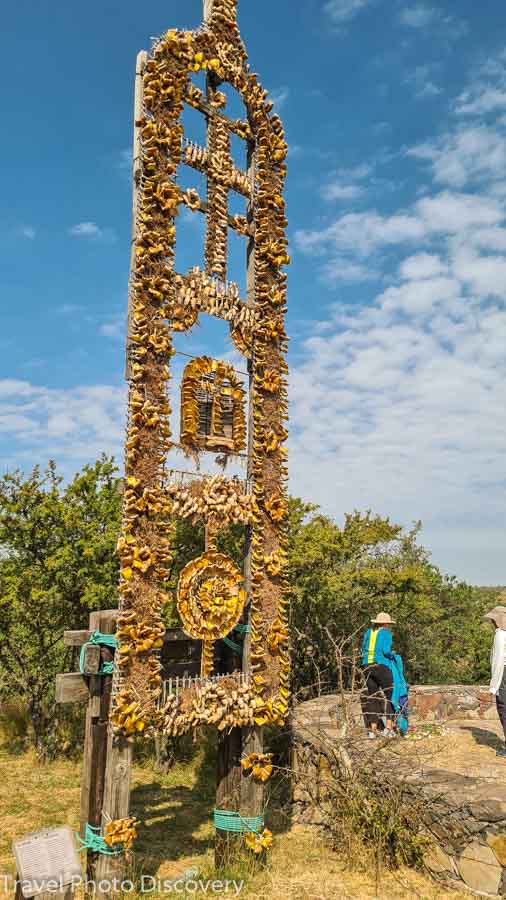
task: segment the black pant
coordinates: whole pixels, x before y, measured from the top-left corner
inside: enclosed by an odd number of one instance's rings
[[[373,664],[364,667],[364,672],[366,688],[362,696],[362,706],[365,723],[367,728],[379,724],[382,716],[393,718],[394,710],[391,700],[393,689],[393,676],[388,666],[381,664]]]
[[[496,704],[498,713],[504,733],[505,739],[506,742],[506,667],[505,667],[501,684],[496,695]]]

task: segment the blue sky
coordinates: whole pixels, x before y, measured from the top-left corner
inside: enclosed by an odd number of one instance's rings
[[[293,262],[289,281],[291,390],[291,489],[341,519],[345,511],[370,508],[406,525],[423,520],[423,540],[443,570],[478,583],[504,583],[506,310],[506,18],[501,0],[426,3],[407,0],[277,0],[239,1],[239,19],[252,66],[271,93],[285,122],[290,148],[287,194]],[[90,0],[83,5],[18,0],[4,9],[2,108],[5,137],[0,146],[2,181],[0,276],[3,315],[0,336],[0,445],[2,471],[55,459],[68,476],[104,449],[121,457],[124,411],[123,346],[129,254],[131,196],[129,180],[133,77],[136,53],[167,27],[196,27],[201,18],[201,1],[136,3]],[[215,324],[178,343],[181,350],[231,353],[222,329]],[[201,228],[187,216],[180,231],[178,262],[182,269],[199,262]]]

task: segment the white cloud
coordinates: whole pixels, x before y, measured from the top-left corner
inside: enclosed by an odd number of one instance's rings
[[[434,141],[415,146],[407,151],[408,155],[431,163],[436,181],[455,187],[461,188],[469,183],[473,184],[492,179],[502,181],[506,180],[506,135],[501,128],[477,125],[455,130]]]
[[[69,230],[71,235],[75,236],[98,237],[101,233],[101,229],[93,222],[82,222],[72,226]]]
[[[506,375],[506,360],[503,349],[506,338],[506,309],[492,304],[483,307],[473,296],[462,297],[457,278],[435,278],[409,282],[382,292],[373,307],[336,310],[322,337],[313,336],[306,342],[304,360],[293,368],[291,379],[291,410],[292,432],[290,451],[292,490],[321,503],[333,515],[355,508],[371,508],[407,525],[420,516],[426,525],[422,540],[437,548],[436,561],[447,570],[481,583],[502,582],[502,528],[504,500],[503,451],[506,433],[503,411],[503,386]],[[462,557],[461,542],[447,535],[463,534],[469,551]]]
[[[491,251],[499,251],[506,252],[506,228],[494,227],[489,228],[483,228],[473,231],[471,238],[473,245]]]
[[[270,91],[269,98],[273,104],[275,111],[279,112],[283,107],[287,101],[290,95],[290,91],[289,87],[285,86],[281,86]]]
[[[413,160],[430,165],[423,193],[397,210],[373,209],[331,217],[324,225],[295,234],[298,248],[313,255],[323,276],[335,282],[341,300],[325,320],[317,323],[304,344],[304,355],[292,366],[290,464],[292,491],[320,502],[329,513],[369,507],[407,525],[420,517],[426,524],[422,540],[433,548],[437,565],[477,583],[500,583],[504,580],[502,536],[506,495],[503,460],[506,429],[503,398],[506,375],[506,167],[504,121],[462,124],[462,117],[450,121],[445,133],[408,152]],[[378,282],[374,301],[343,305],[341,284],[354,274],[359,282],[372,269]]]
[[[506,90],[502,90],[490,87],[483,87],[482,89],[464,93],[458,99],[456,110],[459,115],[482,115],[500,109],[506,109]]]
[[[399,16],[399,20],[402,25],[414,28],[424,28],[433,23],[438,19],[439,15],[438,10],[432,7],[421,4],[416,4],[402,9]]]
[[[338,25],[345,24],[355,17],[358,13],[368,6],[374,0],[328,0],[324,7],[324,11],[328,14],[331,20]]]
[[[125,315],[121,314],[114,317],[109,321],[101,324],[99,328],[99,332],[102,336],[110,338],[114,340],[123,341],[125,340],[126,325]]]
[[[356,184],[342,184],[337,181],[333,181],[327,185],[322,190],[322,194],[326,200],[330,201],[335,200],[341,201],[344,200],[352,200],[362,196],[365,192],[363,186]]]
[[[444,191],[434,196],[421,198],[410,209],[397,212],[389,216],[383,216],[375,210],[347,214],[339,218],[332,224],[322,229],[310,231],[300,230],[295,232],[295,243],[302,252],[351,251],[362,256],[370,255],[382,247],[427,240],[438,233],[447,231],[454,233],[473,228],[498,225],[504,219],[504,212],[499,202],[494,199],[467,194]]]
[[[504,210],[499,202],[491,198],[471,194],[467,194],[444,191],[433,197],[424,197],[416,203],[416,211],[425,224],[427,233],[442,232],[458,233],[473,228],[496,225],[504,219]]]
[[[506,257],[491,255],[481,255],[468,245],[464,245],[456,250],[452,259],[452,269],[457,278],[469,285],[472,291],[481,298],[494,297],[506,299]]]
[[[331,201],[335,200],[339,201],[356,199],[364,195],[366,188],[362,182],[372,174],[372,166],[364,164],[360,166],[348,169],[344,168],[339,169],[333,178],[323,186],[321,193],[325,200]]]
[[[125,419],[125,406],[126,392],[124,388],[107,385],[78,386],[66,389],[49,388],[14,379],[0,379],[0,429],[8,441],[8,451],[14,455],[12,460],[5,460],[6,466],[22,465],[26,459],[29,464],[55,458],[64,466],[69,465],[72,470],[83,462],[93,460],[103,451],[114,454],[121,459]]]
[[[425,236],[426,228],[419,218],[409,214],[401,213],[390,216],[383,216],[373,209],[372,211],[346,214],[324,229],[310,231],[300,230],[295,233],[296,245],[304,252],[310,252],[321,249],[332,249],[352,251],[364,256],[371,255],[379,246],[421,239]]]
[[[21,236],[29,240],[34,240],[36,236],[36,229],[32,226],[26,225],[21,227],[20,232]]]
[[[400,277],[407,280],[421,280],[434,277],[443,274],[447,271],[447,267],[442,261],[439,256],[426,253],[419,253],[404,259],[400,266]]]
[[[432,28],[431,34],[436,38],[441,37],[445,40],[452,39],[457,39],[463,36],[468,30],[468,26],[466,22],[462,20],[458,20],[453,16],[449,15],[445,15],[436,7],[421,3],[416,3],[405,7],[400,11],[399,18],[400,24],[410,28],[417,29]]]
[[[334,283],[339,281],[351,283],[355,283],[375,280],[379,277],[377,270],[369,265],[367,266],[350,260],[345,257],[336,256],[324,265],[322,271],[323,279],[331,283]]]
[[[116,236],[114,232],[111,228],[103,228],[98,226],[95,222],[89,221],[85,221],[76,224],[70,227],[68,233],[73,237],[98,240],[110,243],[116,241]]]
[[[471,81],[471,86],[462,92],[457,99],[455,106],[455,112],[462,116],[481,116],[506,110],[506,52],[503,51],[498,57],[488,59],[479,67]]]
[[[442,303],[458,298],[460,294],[460,283],[454,279],[442,277],[425,278],[420,281],[411,280],[397,287],[388,287],[377,299],[378,304],[385,310],[391,312],[398,311],[420,315],[433,312],[435,308]]]
[[[57,308],[57,312],[62,315],[69,316],[73,316],[79,314],[83,312],[85,308],[79,304],[65,303]]]

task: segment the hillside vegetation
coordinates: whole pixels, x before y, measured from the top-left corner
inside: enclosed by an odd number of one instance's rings
[[[289,529],[292,640],[298,651],[293,658],[293,691],[299,697],[334,689],[338,678],[334,642],[358,634],[374,612],[385,608],[397,619],[396,643],[406,660],[408,680],[419,683],[482,682],[488,676],[490,632],[480,616],[493,604],[500,588],[474,588],[440,572],[420,542],[420,523],[408,531],[371,511],[346,513],[342,525],[321,513],[317,506],[291,498]],[[115,607],[118,564],[115,551],[120,519],[121,485],[113,460],[103,457],[65,483],[51,462],[44,472],[36,468],[26,476],[18,471],[0,477],[0,704],[14,721],[8,726],[20,732],[29,721],[29,735],[40,758],[54,757],[63,746],[79,743],[80,724],[71,708],[54,708],[55,674],[73,668],[72,651],[63,649],[63,630],[85,628],[91,610]],[[204,549],[203,529],[183,520],[177,527],[175,560],[167,586],[166,622],[175,622],[173,597],[180,568]],[[220,536],[220,547],[240,563],[242,555],[242,530],[236,526]]]

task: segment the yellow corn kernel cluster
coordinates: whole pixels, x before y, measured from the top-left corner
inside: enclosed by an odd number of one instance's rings
[[[259,754],[255,752],[241,759],[241,767],[246,774],[251,773],[254,778],[264,783],[269,779],[273,772],[272,757],[272,753],[264,754]]]
[[[118,693],[114,699],[114,703],[111,715],[111,721],[115,731],[119,732],[128,736],[143,733],[146,728],[146,720],[140,703],[129,689],[124,689]]]
[[[124,818],[125,819],[111,821],[106,825],[104,833],[104,842],[109,846],[113,848],[119,845],[126,851],[130,850],[137,835],[137,828],[138,822],[134,817]]]
[[[261,833],[249,832],[245,834],[245,843],[246,847],[257,855],[259,855],[264,851],[268,849],[272,846],[272,832],[265,828]]]

